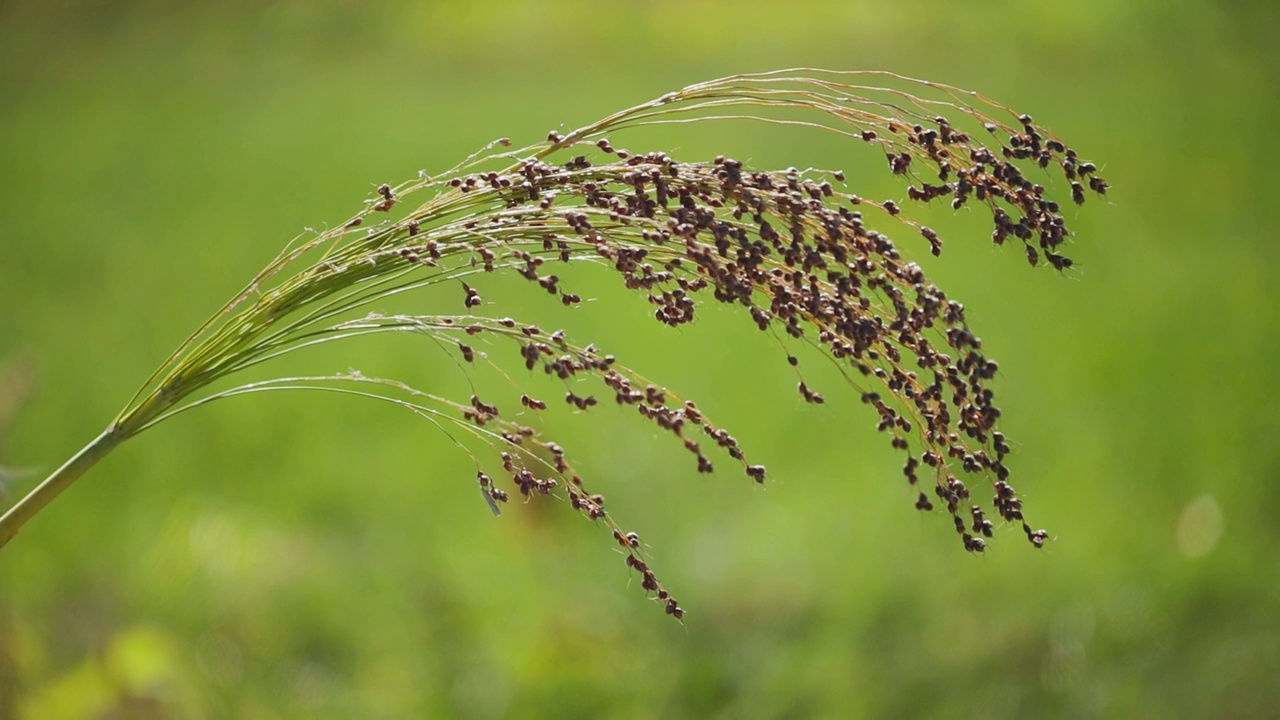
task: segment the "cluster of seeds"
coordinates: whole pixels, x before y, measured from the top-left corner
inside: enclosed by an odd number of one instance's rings
[[[661,323],[675,326],[693,321],[698,296],[743,306],[758,329],[817,343],[865,378],[854,382],[894,448],[907,453],[903,475],[916,486],[922,465],[931,469],[931,491],[920,490],[915,507],[931,511],[933,494],[946,506],[967,549],[980,552],[993,531],[960,475],[987,475],[995,481],[994,507],[1004,520],[1020,524],[1030,541],[1040,547],[1046,534],[1025,524],[1004,463],[1009,446],[994,428],[999,415],[989,383],[997,369],[965,322],[963,306],[930,282],[920,265],[905,260],[888,236],[871,228],[859,206],[877,206],[902,223],[891,201],[876,204],[837,190],[830,180],[797,172],[749,170],[732,158],[718,157],[711,163],[682,163],[661,152],[631,154],[600,139],[596,148],[619,159],[595,164],[583,154],[558,165],[532,159],[507,176],[496,172],[462,178],[459,188],[490,187],[503,201],[484,236],[539,227],[541,248],[509,251],[519,275],[559,293],[560,276],[542,273],[546,258],[567,263],[586,254],[616,270],[627,288],[643,292]],[[893,171],[907,173],[914,149],[935,165],[942,184],[908,188],[909,197],[926,202],[947,195],[956,208],[973,198],[991,208],[997,244],[1012,236],[1023,241],[1030,257],[1042,256],[1060,270],[1071,264],[1058,250],[1069,235],[1057,205],[1010,160],[1001,160],[939,117],[934,128],[885,123],[908,147],[890,158]],[[671,409],[662,404],[665,391],[653,385],[637,391],[607,363],[559,356],[545,343],[529,342],[522,353],[529,369],[548,355],[543,368],[565,378],[584,370],[601,372],[620,403],[638,403],[641,414],[679,435],[686,421],[700,419],[694,407]],[[1064,168],[1080,171],[1074,154],[1057,140],[1045,141],[1024,115],[1024,134],[1009,142],[1023,152],[1035,147],[1041,166],[1058,157]],[[698,456],[698,470],[709,473],[713,466],[694,439],[684,445]],[[804,400],[821,404],[825,397],[801,380],[797,386]],[[943,241],[932,228],[917,228],[937,255]],[[596,401],[569,391],[565,400],[583,410]],[[734,456],[742,455],[732,437],[712,434]],[[865,131],[863,141],[880,142],[877,133]],[[763,480],[763,470],[751,465],[751,475]]]
[[[513,237],[507,244],[528,243],[527,231],[538,227],[541,247],[508,250],[518,273],[553,293],[561,292],[559,275],[542,273],[546,259],[568,262],[586,255],[613,268],[627,288],[643,292],[658,322],[674,327],[693,321],[699,295],[743,307],[758,329],[819,345],[857,373],[850,381],[878,417],[877,429],[889,435],[891,446],[907,455],[902,472],[911,486],[928,485],[917,493],[914,507],[930,512],[936,499],[948,510],[965,549],[981,553],[994,528],[962,476],[991,477],[994,510],[1003,520],[1020,526],[1033,546],[1042,546],[1048,534],[1026,524],[1004,460],[1010,448],[995,427],[1000,414],[989,384],[997,369],[965,322],[964,307],[933,284],[918,264],[905,260],[888,236],[872,228],[861,209],[867,206],[915,229],[938,256],[944,243],[936,231],[903,218],[895,201],[871,202],[837,188],[845,173],[753,170],[723,155],[708,163],[679,162],[662,152],[633,154],[601,138],[592,143],[600,162],[581,153],[558,165],[532,157],[505,174],[493,171],[452,179],[451,186],[465,192],[490,191],[503,201],[487,221],[486,237]],[[1033,265],[1043,261],[1062,271],[1073,264],[1060,250],[1070,235],[1058,204],[1017,163],[1062,167],[1076,203],[1084,202],[1081,177],[1100,195],[1108,189],[1095,167],[1023,116],[997,152],[985,147],[940,115],[928,125],[886,119],[881,133],[869,128],[857,133],[862,142],[884,144],[891,173],[914,176],[913,168],[929,167],[937,181],[909,185],[907,198],[923,203],[946,197],[954,209],[975,201],[990,209],[996,245],[1016,237]],[[545,370],[566,378],[586,370],[601,373],[620,404],[637,404],[640,414],[680,437],[704,473],[714,468],[696,440],[681,435],[687,422],[697,423],[737,460],[743,456],[733,437],[702,420],[695,406],[668,408],[664,389],[651,384],[638,391],[609,362],[557,356],[547,345],[529,342],[522,353],[529,368],[542,360]],[[824,396],[800,380],[798,391],[807,402],[824,403]],[[596,401],[568,391],[566,401],[584,411]],[[744,464],[748,475],[763,483],[764,467]],[[566,143],[560,133],[550,133],[548,143]],[[1001,128],[988,121],[984,129],[997,135]],[[492,255],[482,268],[493,271]]]
[[[579,381],[594,377],[614,399],[673,437],[695,458],[698,472],[713,472],[713,445],[759,484],[766,480],[765,467],[749,463],[735,438],[690,402],[595,349],[571,344],[563,332],[479,314],[488,306],[479,291],[486,273],[514,273],[570,307],[583,299],[564,286],[569,267],[582,261],[606,267],[652,307],[655,321],[671,328],[695,322],[699,304],[710,300],[741,308],[741,316],[783,345],[808,344],[837,360],[855,394],[873,413],[876,427],[905,458],[902,471],[917,509],[945,507],[966,550],[981,553],[997,527],[986,513],[1021,529],[1033,546],[1042,547],[1048,534],[1027,524],[1006,463],[1010,447],[997,427],[1000,413],[990,384],[998,369],[966,322],[964,307],[934,284],[879,226],[887,224],[923,238],[933,256],[943,253],[940,233],[909,218],[900,200],[870,200],[847,191],[843,170],[756,169],[725,155],[703,162],[680,161],[661,151],[634,153],[613,144],[604,134],[635,125],[711,118],[729,108],[771,123],[777,109],[817,114],[802,124],[826,129],[882,152],[891,173],[906,178],[905,201],[985,208],[993,221],[992,242],[1020,241],[1030,263],[1065,270],[1073,265],[1062,249],[1071,236],[1060,207],[1046,188],[1051,167],[1061,171],[1076,205],[1108,190],[1096,167],[1024,115],[951,87],[913,81],[942,99],[848,83],[850,74],[816,72],[738,76],[692,86],[568,133],[551,132],[544,142],[514,151],[503,138],[448,172],[397,187],[380,185],[364,213],[303,249],[326,248],[323,260],[263,296],[234,340],[245,349],[240,366],[330,334],[335,337],[392,329],[417,331],[448,338],[468,364],[480,356],[461,335],[488,334],[513,344],[523,366],[565,382],[565,404],[588,413],[599,401]],[[589,519],[607,522],[641,584],[678,619],[684,612],[642,557],[638,536],[615,525],[600,495],[587,492],[559,445],[504,417],[500,406],[472,396],[468,404],[442,403],[477,434],[498,445],[504,474],[522,498],[560,494]],[[317,330],[319,323],[391,293],[446,281],[461,283],[460,315],[370,317]],[[389,213],[411,192],[433,193],[421,207],[367,229],[357,229],[371,213]],[[798,356],[788,353],[800,396],[809,403],[825,403],[825,394],[805,381]],[[483,469],[476,476],[494,509],[509,497]],[[279,334],[268,333],[271,322],[306,308],[311,313]],[[549,402],[519,393],[525,410],[547,411]],[[969,484],[984,481],[993,493],[987,507]]]

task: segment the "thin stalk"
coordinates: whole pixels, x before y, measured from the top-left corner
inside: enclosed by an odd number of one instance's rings
[[[56,470],[4,514],[0,519],[0,548],[16,535],[27,521],[41,510],[123,441],[117,424],[113,425],[94,439],[63,465]]]

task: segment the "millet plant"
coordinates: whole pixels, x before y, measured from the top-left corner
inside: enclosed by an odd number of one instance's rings
[[[572,285],[575,264],[605,265],[666,326],[686,326],[708,299],[740,308],[737,315],[785,345],[812,345],[832,358],[893,449],[904,454],[902,473],[921,512],[944,507],[966,551],[983,552],[997,522],[1019,526],[1032,546],[1042,547],[1048,533],[1027,523],[1004,460],[1009,452],[990,384],[998,369],[967,324],[963,306],[938,288],[886,233],[920,236],[936,256],[944,244],[938,232],[909,218],[910,202],[977,207],[990,213],[994,244],[1017,243],[1031,265],[1072,266],[1062,250],[1070,235],[1059,204],[1042,185],[1059,172],[1074,204],[1108,189],[1094,166],[1031,119],[972,92],[888,73],[794,69],[728,77],[699,83],[517,150],[501,138],[445,172],[378,188],[359,213],[334,229],[292,243],[172,354],[102,433],[0,517],[0,546],[9,541],[27,521],[121,443],[176,415],[217,399],[278,390],[328,391],[391,402],[428,420],[456,438],[465,433],[498,455],[489,463],[476,456],[476,481],[495,512],[512,497],[553,496],[609,530],[645,589],[676,619],[685,613],[643,556],[638,535],[625,528],[572,464],[566,451],[536,428],[514,421],[516,406],[549,413],[553,404],[587,412],[600,401],[632,407],[690,453],[700,473],[728,463],[756,484],[767,482],[765,466],[752,463],[729,430],[675,391],[649,381],[625,363],[560,329],[546,329],[495,313],[481,298],[481,278],[489,273],[515,274],[569,306],[583,301]],[[346,374],[274,378],[214,391],[213,383],[302,348],[385,331],[427,335],[464,363],[500,361],[468,344],[483,335],[510,360],[564,381],[564,398],[536,398],[516,390],[507,398],[447,398],[393,379]],[[624,150],[618,134],[638,126],[745,119],[831,131],[837,142],[871,145],[906,186],[906,200],[867,200],[847,190],[842,170],[757,169],[735,159],[679,160],[664,152]],[[457,288],[456,305],[421,314],[383,314],[371,307],[392,296],[441,283]],[[787,352],[804,401],[823,404],[825,396],[805,383],[796,356]]]

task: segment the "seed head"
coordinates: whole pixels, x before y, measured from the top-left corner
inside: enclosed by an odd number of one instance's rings
[[[843,372],[852,394],[829,393],[834,399],[858,397],[891,449],[906,456],[902,471],[919,511],[934,512],[927,488],[947,511],[966,551],[983,552],[994,528],[988,512],[1022,527],[1031,545],[1041,548],[1049,534],[1024,523],[1022,502],[1009,482],[1008,453],[992,384],[998,369],[965,319],[964,307],[936,285],[913,257],[924,248],[938,256],[945,245],[940,233],[911,219],[912,203],[986,209],[994,244],[1020,243],[1031,266],[1074,267],[1063,248],[1071,236],[1048,176],[1059,171],[1074,205],[1110,189],[1095,165],[1025,115],[947,86],[883,74],[869,85],[859,72],[793,71],[742,75],[694,85],[516,151],[504,137],[446,172],[396,186],[384,183],[358,216],[281,256],[176,354],[117,422],[123,438],[203,399],[193,393],[239,369],[317,342],[374,332],[412,331],[456,348],[468,365],[479,356],[461,335],[504,348],[478,357],[490,363],[512,362],[514,384],[529,371],[563,382],[565,404],[575,412],[596,412],[598,392],[670,436],[709,474],[725,456],[757,484],[766,481],[765,466],[749,463],[747,450],[695,403],[560,329],[547,335],[538,325],[488,314],[480,290],[490,272],[524,279],[538,297],[552,296],[570,319],[583,297],[574,291],[576,264],[602,266],[649,309],[662,334],[696,331],[707,303],[722,303],[782,347],[791,372],[802,373],[795,348],[805,344],[829,356]],[[492,507],[507,500],[507,481],[529,502],[557,496],[590,520],[608,525],[643,587],[677,620],[685,613],[641,555],[639,537],[618,528],[601,495],[589,492],[565,448],[499,411],[518,396],[524,423],[564,409],[519,391],[492,404],[474,394],[462,404],[398,382],[352,374],[317,378],[288,378],[206,395],[204,399],[273,388],[360,385],[355,394],[379,397],[496,447],[503,472],[476,476]],[[706,161],[617,148],[605,136],[638,125],[714,120],[726,112],[773,122],[777,106],[811,113],[808,125],[827,129],[859,151],[883,154],[889,174],[903,179],[905,197],[869,202],[832,184],[846,181],[843,170],[758,168],[723,154]],[[462,284],[461,314],[341,316],[402,291],[443,282]],[[827,399],[799,376],[796,387],[805,402],[821,406]],[[402,210],[413,192],[428,196],[416,210]],[[973,482],[989,484],[992,502],[984,508],[986,494],[969,489]],[[366,218],[386,218],[359,231]],[[910,89],[876,90],[883,83]]]

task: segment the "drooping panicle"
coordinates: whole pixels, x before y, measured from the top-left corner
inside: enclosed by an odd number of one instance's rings
[[[858,398],[893,451],[903,453],[904,499],[925,513],[944,506],[965,550],[982,553],[1002,522],[1021,527],[1029,542],[1040,548],[1049,535],[1028,525],[1013,487],[993,384],[998,368],[966,321],[964,306],[938,287],[911,257],[922,252],[942,256],[947,242],[937,230],[912,220],[912,202],[985,209],[996,246],[1016,240],[1030,263],[1066,270],[1074,264],[1062,251],[1072,236],[1052,190],[1056,172],[1075,206],[1110,189],[1094,165],[1036,122],[971,92],[890,74],[794,70],[733,76],[690,86],[574,130],[549,132],[545,140],[517,150],[501,138],[447,171],[406,183],[378,185],[361,214],[285,252],[162,366],[116,423],[123,438],[207,400],[269,389],[325,389],[384,399],[498,451],[493,464],[476,454],[478,483],[493,511],[509,498],[505,485],[526,500],[559,496],[589,519],[608,525],[642,585],[678,620],[685,611],[657,579],[635,533],[621,530],[599,494],[588,492],[565,447],[543,436],[538,419],[555,412],[595,412],[600,403],[632,408],[690,454],[694,471],[712,473],[725,456],[756,484],[767,481],[765,466],[751,463],[735,437],[688,399],[563,330],[549,331],[501,314],[512,311],[485,299],[489,274],[511,275],[568,309],[584,300],[574,289],[576,264],[604,266],[653,313],[657,336],[698,327],[700,308],[710,301],[739,308],[735,315],[772,338],[760,352],[782,345],[801,399],[815,405]],[[472,396],[463,404],[393,381],[348,374],[266,381],[201,396],[200,390],[227,375],[306,346],[376,332],[410,332],[432,337],[465,368],[487,363],[545,375],[564,383],[563,403],[537,398],[517,386],[508,397]],[[844,186],[854,169],[761,169],[726,154],[704,160],[628,150],[616,142],[629,128],[652,124],[721,121],[728,117],[831,132],[840,157],[859,158],[903,181],[902,196],[875,202]],[[393,294],[443,282],[460,291],[439,314],[358,315]],[[814,346],[838,362],[851,392],[811,385],[793,347]],[[975,482],[991,487],[988,495],[969,488]]]

